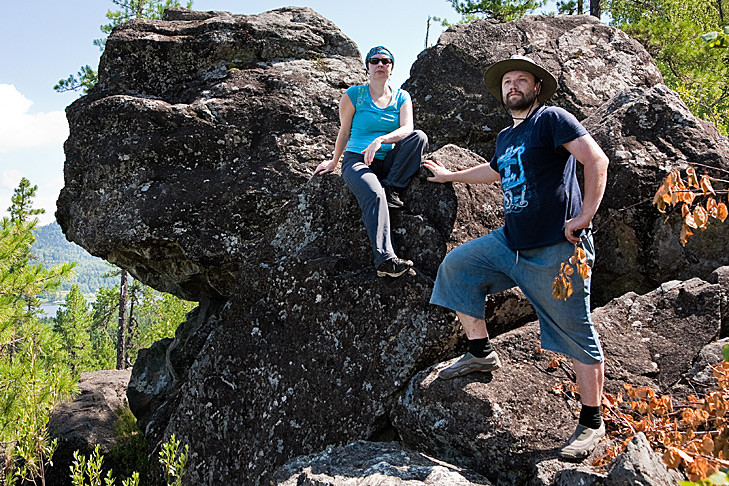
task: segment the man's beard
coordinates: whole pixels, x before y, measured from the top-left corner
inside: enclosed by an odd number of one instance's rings
[[[529,109],[533,104],[536,98],[537,94],[533,91],[529,91],[526,93],[519,92],[524,96],[518,97],[512,97],[508,96],[508,95],[512,93],[508,93],[504,103],[507,108],[514,111],[523,111]]]

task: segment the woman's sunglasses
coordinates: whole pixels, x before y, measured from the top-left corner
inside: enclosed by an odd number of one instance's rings
[[[375,65],[382,63],[383,65],[387,65],[392,63],[392,60],[388,58],[371,58],[369,61],[370,64]]]

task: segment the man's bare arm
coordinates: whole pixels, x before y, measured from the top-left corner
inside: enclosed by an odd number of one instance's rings
[[[586,134],[563,145],[578,161],[584,165],[584,190],[582,212],[577,216],[565,222],[565,236],[571,243],[579,243],[579,237],[574,236],[575,231],[588,227],[597,211],[602,200],[606,185],[609,160],[603,151],[590,135]]]
[[[423,165],[432,172],[433,176],[428,178],[428,181],[441,183],[450,182],[458,182],[472,184],[477,184],[494,182],[500,180],[500,174],[493,170],[488,163],[480,164],[470,168],[459,171],[451,171],[446,168],[439,162],[428,160]]]

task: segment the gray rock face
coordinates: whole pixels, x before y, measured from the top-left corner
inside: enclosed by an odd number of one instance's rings
[[[276,473],[276,484],[283,486],[346,486],[372,484],[385,484],[393,486],[451,486],[492,485],[487,479],[473,472],[434,459],[415,452],[402,449],[396,442],[378,443],[359,441],[343,447],[329,447],[323,452],[299,458],[280,468]]]
[[[623,485],[627,484],[641,486],[671,486],[679,483],[684,477],[675,470],[668,470],[660,455],[653,451],[644,433],[640,432],[628,443],[625,451],[617,460],[608,477],[606,485]]]
[[[370,269],[356,273],[323,267],[322,262],[297,260],[291,256],[275,267],[260,267],[236,289],[237,298],[222,312],[220,324],[210,334],[190,370],[180,392],[180,403],[171,413],[165,434],[173,432],[184,442],[195,445],[195,453],[205,460],[193,462],[189,471],[191,484],[203,484],[211,471],[231,484],[245,477],[246,484],[264,484],[277,466],[294,456],[316,452],[331,444],[341,444],[391,433],[387,413],[402,388],[416,371],[443,354],[458,332],[451,315],[428,307],[431,280],[414,273],[394,281],[377,279]]]
[[[603,24],[591,16],[535,16],[500,24],[487,19],[452,27],[441,36],[437,44],[420,54],[411,71],[411,78],[402,86],[412,94],[419,127],[424,130],[435,148],[450,143],[465,147],[487,158],[492,155],[496,136],[500,130],[510,124],[511,120],[499,101],[488,92],[483,82],[483,73],[490,64],[516,54],[529,56],[549,70],[557,78],[560,88],[550,103],[564,107],[580,119],[587,117],[625,88],[649,87],[662,82],[662,77],[648,53],[634,40],[621,31]]]

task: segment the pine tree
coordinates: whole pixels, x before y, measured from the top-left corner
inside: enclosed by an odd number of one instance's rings
[[[502,22],[506,22],[520,18],[535,10],[544,4],[545,0],[449,0],[454,9],[462,16],[461,23],[469,22],[482,18],[490,18]]]
[[[32,209],[32,199],[36,196],[37,184],[31,187],[30,182],[27,178],[23,177],[11,198],[12,205],[7,209],[10,214],[11,222],[18,221],[28,221],[29,217],[45,213],[45,209]]]
[[[690,2],[679,0],[662,0],[658,2],[637,3],[632,0],[604,0],[603,5],[612,18],[612,25],[619,28],[640,42],[652,56],[663,76],[666,85],[678,93],[694,115],[714,123],[724,135],[729,132],[729,66],[721,52],[708,50],[700,36],[708,30],[720,30],[723,26],[724,13],[722,3],[711,0],[697,0]]]
[[[75,375],[85,371],[92,371],[98,369],[92,346],[91,338],[92,316],[87,303],[78,286],[74,285],[65,300],[65,308],[58,311],[55,319],[54,330],[58,335],[69,366]]]
[[[51,290],[71,274],[73,264],[66,264],[46,270],[30,263],[30,246],[35,239],[33,232],[38,220],[27,221],[30,215],[39,214],[32,209],[32,200],[35,190],[25,178],[16,191],[10,208],[11,218],[0,219],[0,442],[7,444],[12,476],[30,479],[40,477],[42,482],[45,466],[53,452],[53,443],[49,440],[46,428],[49,415],[57,401],[72,392],[75,383],[59,352],[60,346],[51,330],[39,322],[36,316],[39,311],[37,295],[46,290]]]

